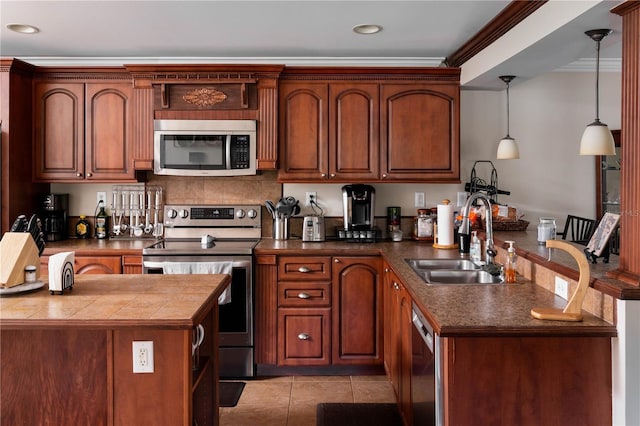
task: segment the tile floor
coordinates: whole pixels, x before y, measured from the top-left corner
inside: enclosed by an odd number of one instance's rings
[[[393,390],[385,375],[378,376],[301,376],[271,377],[248,380],[236,407],[223,407],[220,411],[220,426],[314,426],[316,422],[316,404],[323,402],[357,402],[386,403],[395,401]]]

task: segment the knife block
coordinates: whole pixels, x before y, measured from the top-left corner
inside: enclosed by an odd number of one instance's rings
[[[25,283],[25,266],[32,265],[36,266],[36,276],[40,277],[40,267],[39,252],[30,233],[26,232],[6,232],[0,242],[0,287],[7,288]]]

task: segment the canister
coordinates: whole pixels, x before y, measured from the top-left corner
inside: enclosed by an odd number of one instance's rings
[[[549,217],[541,217],[538,224],[537,229],[538,235],[537,239],[539,245],[545,245],[547,240],[551,240],[555,239],[556,231],[556,225],[555,218]]]

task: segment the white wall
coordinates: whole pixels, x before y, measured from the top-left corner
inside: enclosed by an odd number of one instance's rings
[[[517,207],[533,227],[541,216],[557,217],[559,226],[563,225],[566,214],[572,214],[595,218],[595,162],[593,156],[579,156],[579,143],[583,130],[595,118],[595,73],[554,72],[526,81],[513,80],[510,92],[510,134],[517,140],[520,150],[520,160],[495,160],[498,141],[506,134],[506,91],[461,91],[461,181],[466,183],[476,160],[491,160],[498,175],[498,187],[511,192],[511,196],[499,195],[499,201]],[[463,190],[463,185],[446,184],[376,184],[376,215],[385,216],[387,206],[401,206],[403,216],[413,216],[416,209],[413,203],[415,191],[426,192],[427,205],[435,205],[445,197],[455,202],[457,192]],[[620,73],[600,73],[600,118],[612,129],[620,128]],[[307,190],[317,191],[320,204],[325,207],[327,216],[342,216],[340,184],[284,184],[283,193],[303,200]],[[476,168],[478,178],[490,180],[490,166],[483,163]],[[303,208],[303,214],[310,210]]]

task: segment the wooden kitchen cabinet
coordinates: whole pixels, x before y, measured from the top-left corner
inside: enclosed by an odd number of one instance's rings
[[[74,274],[121,274],[123,273],[121,256],[74,256]],[[48,273],[48,256],[41,256],[40,261],[41,273],[43,272]]]
[[[35,82],[34,97],[34,180],[50,182],[76,182],[85,180],[98,181],[136,181],[130,154],[131,115],[130,106],[133,91],[131,83],[109,82],[92,83],[47,81]]]
[[[356,365],[382,365],[383,359],[382,286],[381,259],[377,257],[358,257],[340,256],[333,258],[332,272],[333,298],[332,308],[333,314],[332,364],[337,365],[341,364]]]
[[[282,163],[279,175],[279,180],[333,180],[339,182],[377,179],[379,164],[378,121],[378,85],[374,83],[327,83],[283,82],[280,87],[280,155]]]
[[[384,288],[383,292],[384,302],[384,363],[387,374],[394,390],[401,414],[405,424],[412,424],[411,393],[411,366],[413,349],[412,348],[412,300],[408,292],[402,283],[388,265],[384,265]]]
[[[285,69],[282,75],[279,89],[280,165],[278,180],[282,182],[370,182],[374,181],[435,182],[459,182],[459,69],[440,68],[400,69],[354,68],[300,68]]]

